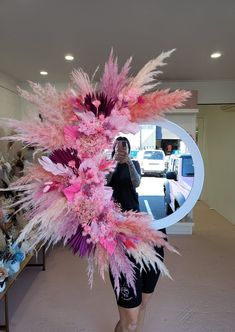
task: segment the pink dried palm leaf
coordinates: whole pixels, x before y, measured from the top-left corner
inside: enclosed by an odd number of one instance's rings
[[[159,83],[156,80],[157,75],[163,72],[160,71],[156,69],[165,65],[167,64],[163,61],[167,58],[176,50],[174,49],[172,50],[167,52],[163,52],[156,58],[149,61],[138,73],[131,81],[126,89],[127,90],[132,89],[136,91],[138,91],[138,96],[142,95],[150,90],[154,89]]]
[[[56,176],[60,175],[63,176],[68,176],[72,177],[74,173],[73,172],[71,168],[60,163],[54,163],[50,158],[46,156],[42,156],[38,161],[43,168],[50,173]]]
[[[169,93],[169,89],[165,89],[167,90],[158,91],[143,96],[139,98],[139,102],[129,107],[130,111],[131,121],[136,122],[156,120],[158,116],[163,115],[164,112],[177,108],[182,107],[187,99],[191,97],[191,92],[183,90],[177,90]]]
[[[108,60],[105,66],[103,75],[101,79],[101,91],[110,99],[116,100],[120,92],[127,83],[127,76],[130,69],[130,65],[133,58],[129,58],[124,65],[120,73],[118,73],[118,69],[117,58],[114,58],[113,54],[113,50],[112,49]]]

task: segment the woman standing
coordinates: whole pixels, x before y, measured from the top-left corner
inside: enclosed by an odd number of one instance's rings
[[[134,265],[135,273],[135,285],[136,293],[128,284],[123,276],[120,282],[120,293],[119,297],[116,297],[120,318],[115,328],[114,332],[127,332],[131,331],[140,332],[142,331],[146,306],[153,292],[159,277],[160,273],[158,269],[146,269],[146,271],[140,271],[140,266],[136,262],[132,256],[128,257]],[[131,149],[129,141],[126,137],[119,137],[115,140],[112,156],[117,162],[116,168],[110,176],[108,180],[108,185],[112,187],[113,191],[113,200],[118,203],[123,211],[129,211],[131,210],[140,212],[138,196],[136,189],[140,184],[141,176],[140,166],[138,161],[131,161],[129,154]],[[156,248],[157,252],[163,257],[164,253],[162,248]],[[110,279],[114,289],[114,280],[110,271]]]

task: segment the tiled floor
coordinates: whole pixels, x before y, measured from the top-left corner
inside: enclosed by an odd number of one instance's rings
[[[170,236],[170,241],[181,251],[182,257],[172,254],[167,254],[166,263],[175,281],[161,278],[156,292],[152,298],[147,312],[144,332],[235,332],[235,326],[235,227],[214,211],[209,209],[204,203],[198,202],[194,213],[195,219],[195,227],[193,236]],[[112,332],[118,317],[113,294],[108,279],[105,284],[97,275],[92,291],[88,287],[86,273],[86,261],[73,256],[68,249],[56,248],[49,253],[47,260],[47,272],[41,272],[37,269],[27,269],[21,276],[9,293],[10,309],[10,332]]]

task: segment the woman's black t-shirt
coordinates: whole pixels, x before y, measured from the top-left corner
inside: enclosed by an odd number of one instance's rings
[[[113,198],[115,202],[119,203],[123,211],[127,211],[131,210],[136,211],[140,211],[138,196],[138,194],[132,183],[129,170],[128,164],[124,163],[123,164],[119,163],[118,163],[114,172],[113,173],[111,180],[108,185],[113,188]],[[138,161],[133,161],[133,163],[138,173],[141,175],[140,167]]]

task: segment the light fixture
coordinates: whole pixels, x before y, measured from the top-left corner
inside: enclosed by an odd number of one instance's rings
[[[40,74],[44,76],[48,75],[48,72],[43,70],[39,72],[41,73]]]
[[[65,59],[68,61],[70,61],[74,60],[74,56],[70,54],[66,54],[68,55],[65,55]]]
[[[223,55],[219,52],[216,52],[212,53],[210,57],[214,59],[217,58],[221,57]]]

